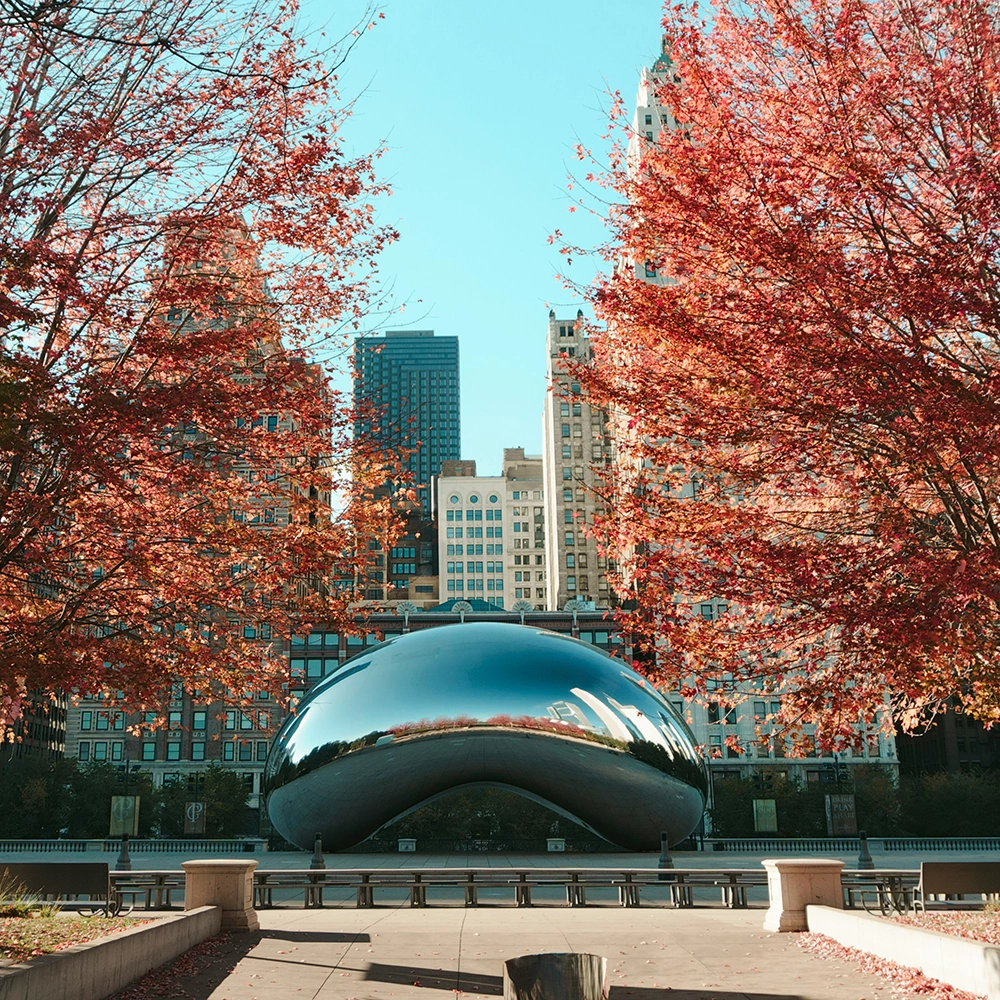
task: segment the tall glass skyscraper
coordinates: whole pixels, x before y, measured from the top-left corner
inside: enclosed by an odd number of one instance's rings
[[[426,514],[430,513],[432,501],[431,478],[440,474],[443,461],[459,460],[460,454],[459,348],[457,337],[436,337],[431,330],[386,331],[384,336],[358,337],[354,344],[354,395],[360,411],[355,427],[355,434],[372,434],[382,446],[402,456],[405,468],[412,473],[414,486]]]

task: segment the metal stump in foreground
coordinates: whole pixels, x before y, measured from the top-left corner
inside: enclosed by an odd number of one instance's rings
[[[514,958],[504,962],[503,983],[503,1000],[601,1000],[605,995],[607,959],[601,956],[582,953],[545,953]]]

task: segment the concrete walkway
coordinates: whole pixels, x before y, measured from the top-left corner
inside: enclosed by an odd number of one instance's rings
[[[192,963],[188,958],[155,974],[157,989],[139,993],[128,991],[120,996],[184,997],[188,1000],[400,1000],[462,994],[472,998],[502,996],[502,961],[517,955],[550,951],[579,951],[605,955],[609,961],[610,1000],[734,1000],[745,997],[757,1000],[869,1000],[890,995],[889,984],[842,961],[816,958],[798,946],[796,934],[766,934],[761,928],[763,912],[711,908],[688,910],[606,907],[529,909],[443,906],[421,910],[388,907],[374,910],[275,910],[260,912],[261,932],[228,938],[216,954]]]

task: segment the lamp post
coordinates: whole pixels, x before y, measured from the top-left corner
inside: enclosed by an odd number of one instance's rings
[[[121,841],[120,851],[116,863],[117,870],[124,871],[130,871],[132,867],[129,849],[129,832],[122,832]],[[134,765],[134,769],[127,756],[124,756],[123,765],[119,767],[119,772],[122,776],[124,788],[123,798],[128,799],[130,775],[138,773],[140,769],[138,764]]]

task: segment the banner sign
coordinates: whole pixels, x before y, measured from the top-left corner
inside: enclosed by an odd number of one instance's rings
[[[756,833],[776,833],[778,829],[776,806],[776,799],[753,799],[754,827]]]
[[[858,832],[855,799],[854,794],[826,794],[826,805],[827,833],[829,837],[856,836]]]
[[[138,837],[139,796],[112,796],[109,835],[113,837],[127,834],[131,837]]]
[[[184,811],[184,835],[204,835],[206,831],[206,804],[199,801],[185,802]]]

